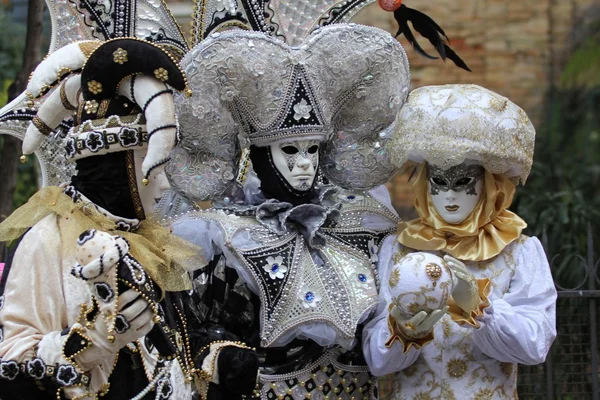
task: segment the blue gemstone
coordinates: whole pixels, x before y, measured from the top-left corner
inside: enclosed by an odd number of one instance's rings
[[[366,275],[361,273],[362,274],[358,274],[358,277],[359,281],[363,282],[363,283],[367,282],[367,277]]]
[[[350,200],[354,200],[356,198],[355,195],[350,195],[346,197],[348,198],[346,199]]]
[[[306,302],[311,303],[313,302],[315,296],[314,295],[312,292],[308,292],[305,294],[305,298]]]
[[[279,265],[275,263],[276,264],[272,264],[271,270],[273,273],[277,273],[279,270]]]

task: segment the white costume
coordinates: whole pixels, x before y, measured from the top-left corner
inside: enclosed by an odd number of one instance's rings
[[[89,393],[104,393],[110,390],[108,380],[117,362],[117,352],[95,363],[75,363],[64,356],[64,347],[69,331],[75,327],[83,328],[81,324],[81,306],[92,304],[90,291],[86,282],[73,276],[70,271],[77,262],[73,250],[74,244],[64,242],[61,232],[68,228],[69,220],[55,215],[49,215],[34,226],[22,239],[12,261],[12,268],[5,270],[5,284],[3,294],[0,298],[0,340],[0,356],[0,378],[12,381],[25,375],[40,382],[40,386],[52,390],[47,381],[52,381],[57,390],[61,387],[68,399]],[[149,382],[153,379],[158,356],[149,353],[141,340],[128,351],[141,351],[144,370]],[[100,208],[101,213],[117,225],[139,226],[139,220],[119,218]],[[173,391],[173,387],[166,379],[161,383],[167,398]],[[29,393],[30,398],[41,396],[42,392],[30,392],[26,386],[22,386],[23,393]],[[177,364],[173,364],[175,375],[180,376],[183,384],[183,374]]]
[[[396,162],[403,163],[408,158],[418,162],[428,161],[420,167],[414,185],[419,219],[401,224],[398,237],[386,239],[379,256],[379,272],[382,282],[376,315],[365,327],[363,349],[372,374],[379,376],[390,375],[379,380],[380,397],[392,399],[517,399],[517,364],[535,365],[543,362],[556,335],[555,322],[556,293],[546,256],[539,240],[520,234],[526,224],[508,209],[516,188],[509,178],[525,180],[531,167],[535,131],[523,111],[508,100],[476,85],[446,85],[415,90],[399,114],[395,140]],[[426,318],[426,330],[416,330],[410,315],[404,319],[401,314],[394,311],[396,286],[402,286],[402,277],[395,266],[409,254],[420,251],[446,256],[440,261],[452,271],[454,288],[447,307],[441,306],[436,317]]]
[[[386,344],[390,337],[387,305],[391,300],[387,286],[381,286],[380,302],[375,316],[365,328],[365,340],[369,343],[362,348],[372,373],[379,377],[399,371],[398,376],[385,378],[380,385],[380,390],[393,390],[395,399],[516,399],[517,363],[531,365],[542,363],[555,337],[555,309],[556,293],[545,254],[538,239],[521,236],[494,259],[482,262],[467,262],[467,266],[477,279],[489,278],[494,288],[488,298],[490,303],[479,320],[481,326],[478,330],[458,325],[446,314],[434,328],[433,341],[419,349],[412,347],[406,353],[404,346],[397,341],[389,349]],[[390,237],[383,243],[379,258],[379,273],[381,277],[388,276],[395,257],[410,251],[396,241],[396,237]]]

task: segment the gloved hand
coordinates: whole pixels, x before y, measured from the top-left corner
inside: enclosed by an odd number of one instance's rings
[[[421,311],[412,317],[407,319],[405,315],[396,305],[393,304],[389,312],[395,322],[398,329],[406,339],[420,339],[427,336],[432,330],[434,326],[444,315],[448,309],[448,306],[441,309],[432,310],[431,312]]]
[[[216,340],[202,349],[195,357],[194,362],[197,372],[196,385],[202,399],[221,400],[244,397],[251,397],[257,383],[259,362],[258,355],[255,350],[248,347],[242,343],[224,340]]]
[[[259,360],[256,351],[249,349],[229,346],[222,349],[219,353],[217,360],[219,379],[220,386],[239,396],[244,395],[251,396],[256,385],[259,365]]]
[[[463,262],[449,255],[445,255],[444,259],[453,273],[454,288],[452,295],[455,303],[463,310],[468,313],[476,309],[480,302],[479,291],[476,279]]]
[[[112,336],[108,331],[107,327],[102,315],[98,316],[92,328],[86,329],[85,334],[92,342],[92,346],[84,350],[80,353],[74,356],[79,366],[86,370],[93,368],[102,359],[116,354],[121,348],[134,341],[148,334],[154,325],[153,318],[153,311],[147,302],[143,299],[139,293],[133,290],[128,290],[118,296],[118,302],[119,306],[116,318],[116,331]]]
[[[129,246],[126,240],[119,236],[115,236],[108,233],[91,229],[83,232],[79,237],[77,242],[76,255],[77,264],[72,269],[72,275],[76,277],[84,280],[91,284],[95,282],[101,282],[106,281],[106,277],[111,269],[116,267],[118,263],[129,251]]]

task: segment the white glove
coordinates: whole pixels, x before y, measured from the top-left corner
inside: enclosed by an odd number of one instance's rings
[[[468,313],[476,309],[480,302],[479,291],[476,279],[463,262],[449,255],[445,255],[444,259],[453,273],[454,288],[452,295],[455,303],[463,310]]]
[[[90,283],[106,281],[112,268],[114,268],[123,257],[129,250],[129,246],[126,240],[119,236],[115,236],[108,233],[93,229],[83,232],[79,237],[76,250],[76,257],[77,263],[72,269],[72,275]]]
[[[432,330],[434,326],[444,315],[448,309],[448,306],[441,309],[432,310],[431,312],[421,311],[409,319],[406,319],[406,317],[396,305],[393,305],[389,312],[391,316],[396,323],[398,330],[408,339],[419,339],[428,335]]]
[[[107,327],[102,315],[98,316],[92,329],[87,329],[85,335],[92,341],[92,346],[84,350],[80,353],[74,356],[77,363],[85,370],[89,370],[99,363],[99,361],[107,357],[115,355],[120,349],[129,343],[133,342],[149,333],[154,324],[153,319],[153,311],[147,302],[143,299],[139,293],[133,290],[129,290],[119,295],[118,300],[119,307],[117,317],[122,323],[118,325],[120,329],[112,335],[109,334]]]

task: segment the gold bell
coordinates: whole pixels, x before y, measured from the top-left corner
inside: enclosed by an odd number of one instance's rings
[[[188,383],[192,383],[193,381],[193,377],[191,376],[187,376],[185,379],[186,382]]]
[[[107,339],[110,343],[114,343],[115,339],[115,336],[113,335],[109,335],[107,338]]]
[[[21,157],[20,155],[20,162],[22,163],[26,163],[28,158],[27,157],[26,155],[22,155]]]
[[[142,185],[147,186],[149,184],[149,180],[146,178],[145,177],[142,181]]]
[[[190,88],[186,88],[185,91],[185,96],[189,98],[190,96],[191,98],[193,93],[192,90]]]
[[[153,319],[154,323],[158,323],[157,324],[161,322],[161,318],[160,315],[156,314],[158,315],[154,315]]]

